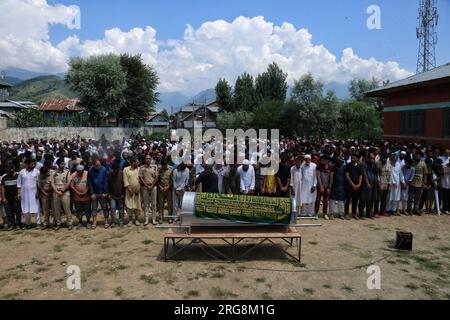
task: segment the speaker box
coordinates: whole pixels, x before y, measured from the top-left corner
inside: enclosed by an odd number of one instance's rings
[[[396,241],[395,248],[398,249],[403,250],[407,250],[411,251],[412,249],[413,238],[413,234],[409,232],[407,232],[397,231],[396,236]]]

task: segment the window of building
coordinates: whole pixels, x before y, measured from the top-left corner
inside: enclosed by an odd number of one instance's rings
[[[400,134],[405,135],[422,135],[425,133],[425,129],[426,111],[424,110],[413,110],[411,111],[405,111],[401,112],[400,127]]]
[[[450,108],[446,108],[448,109],[444,109],[444,136],[449,137],[450,137]]]

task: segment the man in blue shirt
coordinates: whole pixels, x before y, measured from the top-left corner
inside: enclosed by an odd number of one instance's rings
[[[93,167],[89,169],[88,176],[88,180],[89,192],[91,196],[92,214],[93,220],[92,229],[96,229],[97,214],[97,210],[99,202],[101,207],[105,218],[105,228],[109,228],[108,220],[109,214],[109,210],[107,200],[107,194],[108,196],[107,187],[107,172],[106,168],[101,165],[101,159],[96,159]]]

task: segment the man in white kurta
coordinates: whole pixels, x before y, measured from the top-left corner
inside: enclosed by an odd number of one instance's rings
[[[36,164],[35,159],[28,159],[25,161],[26,167],[19,172],[17,183],[18,193],[21,204],[22,212],[25,216],[26,227],[30,229],[31,221],[31,214],[35,214],[35,218],[38,229],[41,225],[40,212],[39,200],[38,195],[38,183],[39,171],[35,168]]]
[[[296,211],[297,217],[300,216],[301,212],[301,191],[302,175],[301,164],[302,164],[300,155],[299,157],[298,155],[295,161],[295,165],[291,167],[290,172],[290,179],[291,193],[295,200],[296,206]]]
[[[240,176],[240,185],[241,193],[244,194],[251,194],[254,192],[255,186],[255,172],[254,167],[250,165],[250,161],[246,159],[245,158],[242,165],[238,167],[237,173],[238,172]]]
[[[392,181],[391,188],[389,193],[387,202],[386,211],[392,214],[396,214],[398,207],[399,202],[401,198],[401,193],[402,187],[405,182],[402,170],[401,164],[398,160],[398,158],[396,154],[392,152],[389,162],[392,168]]]
[[[302,173],[301,194],[302,212],[302,216],[309,217],[314,217],[315,213],[314,211],[314,207],[316,199],[316,187],[317,183],[316,164],[311,162],[311,156],[306,154],[305,158],[305,162],[301,167]]]

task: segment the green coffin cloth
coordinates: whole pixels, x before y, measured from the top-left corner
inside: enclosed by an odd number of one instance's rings
[[[268,224],[290,224],[292,208],[292,203],[290,198],[280,198],[264,197],[244,195],[232,195],[205,193],[197,193],[195,197],[195,211],[194,213],[196,217],[205,218],[229,220],[240,222],[246,222]]]

